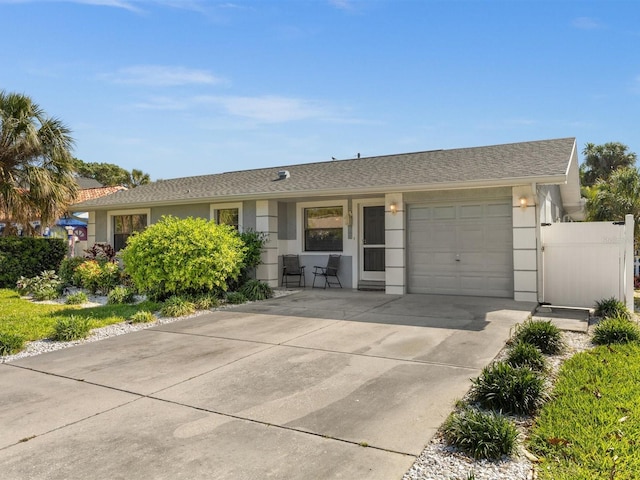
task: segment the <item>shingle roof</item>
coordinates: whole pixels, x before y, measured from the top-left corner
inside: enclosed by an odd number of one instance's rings
[[[564,181],[575,144],[575,138],[558,139],[469,148],[430,151],[275,167],[165,180],[84,202],[79,206],[86,209],[128,206],[213,201],[247,198],[274,198],[301,195],[327,194],[332,191],[345,193],[397,191],[406,191],[442,187],[467,183],[477,186],[496,184],[521,184],[535,181],[560,182]],[[277,180],[279,170],[288,170],[290,178]]]
[[[76,181],[80,189],[91,189],[104,187],[105,186],[93,178],[83,177],[78,177],[77,176]]]

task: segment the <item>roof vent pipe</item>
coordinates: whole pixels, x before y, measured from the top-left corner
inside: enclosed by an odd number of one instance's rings
[[[287,170],[282,170],[278,171],[278,178],[279,180],[283,180],[290,177],[290,172]]]

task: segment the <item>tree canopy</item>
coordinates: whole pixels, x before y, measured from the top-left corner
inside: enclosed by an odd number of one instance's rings
[[[606,180],[602,179],[598,180],[595,185],[587,190],[586,221],[624,221],[626,214],[633,214],[635,221],[635,234],[636,242],[639,238],[640,230],[639,222],[640,218],[640,174],[636,168],[626,167],[614,170]]]
[[[78,188],[74,175],[74,167],[73,158],[70,152],[74,142],[69,129],[58,119],[50,117],[29,97],[22,94],[0,91],[0,217],[8,223],[12,222],[21,224],[27,232],[31,230],[30,221],[40,219],[43,224],[51,223],[61,214],[74,199]]]
[[[628,152],[628,146],[618,142],[609,142],[601,145],[596,145],[592,143],[587,143],[583,151],[584,161],[580,169],[582,186],[594,186],[598,180],[607,180],[614,171],[620,168],[633,167],[638,156],[632,152]]]
[[[128,188],[134,188],[138,186],[150,183],[151,181],[149,174],[135,168],[130,172],[116,164],[92,162],[85,162],[79,159],[74,159],[75,167],[78,174],[84,177],[91,178],[106,186],[124,186]]]

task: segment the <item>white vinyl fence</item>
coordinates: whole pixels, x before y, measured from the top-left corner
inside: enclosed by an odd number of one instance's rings
[[[593,307],[598,300],[613,297],[625,302],[628,308],[633,312],[634,234],[634,221],[632,215],[627,215],[624,222],[597,222],[555,223],[541,227],[542,262],[543,274],[542,290],[543,302],[555,305],[578,307]]]

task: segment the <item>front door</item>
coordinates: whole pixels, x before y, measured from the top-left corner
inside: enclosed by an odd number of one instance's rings
[[[378,281],[385,281],[385,209],[384,205],[374,206],[362,206],[360,231],[361,233],[361,245],[360,276],[361,280]]]

